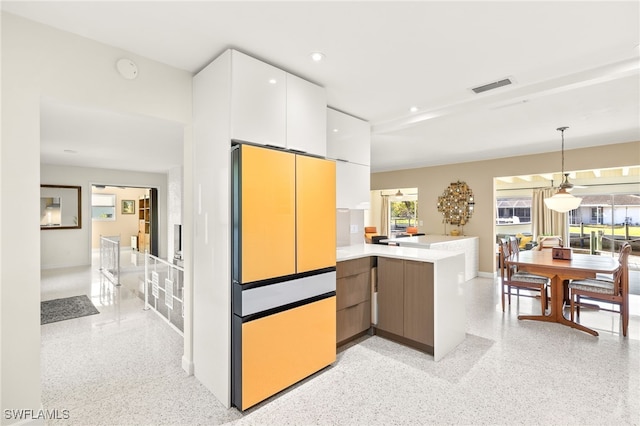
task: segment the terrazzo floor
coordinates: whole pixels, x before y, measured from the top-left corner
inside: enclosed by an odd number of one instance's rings
[[[506,314],[501,312],[498,281],[479,277],[466,283],[467,339],[437,364],[428,355],[378,337],[365,337],[340,349],[335,364],[245,412],[224,408],[202,384],[181,369],[182,337],[154,312],[143,310],[143,302],[138,295],[140,268],[125,262],[135,257],[129,252],[123,256],[123,285],[119,288],[102,281],[96,267],[42,270],[42,301],[87,293],[101,314],[42,326],[41,362],[42,366],[42,401],[45,409],[68,410],[68,420],[51,420],[47,424],[84,425],[424,425],[431,424],[640,425],[640,296],[633,296],[628,338],[620,336],[618,315],[587,310],[582,313],[582,323],[601,332],[599,338],[556,324],[517,320],[518,313],[538,313],[539,302],[530,298],[514,299]]]

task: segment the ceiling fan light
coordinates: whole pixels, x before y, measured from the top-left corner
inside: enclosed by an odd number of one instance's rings
[[[569,173],[564,173],[564,176],[562,182],[559,187],[561,189],[565,189],[563,190],[569,191],[573,190],[574,186],[573,184],[569,182],[568,177],[569,177]]]
[[[551,197],[544,200],[546,207],[550,209],[561,213],[565,213],[572,210],[578,208],[581,203],[582,198],[576,197],[568,193],[563,189],[561,189],[555,194]]]

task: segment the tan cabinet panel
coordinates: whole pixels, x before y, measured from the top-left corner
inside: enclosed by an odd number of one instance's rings
[[[405,261],[404,268],[404,337],[431,346],[434,344],[434,297],[433,264],[424,262]]]
[[[399,336],[403,336],[404,330],[404,319],[403,315],[404,307],[404,260],[397,259],[378,257],[378,319],[377,328],[395,334]]]
[[[335,162],[318,158],[296,155],[296,173],[297,177],[296,190],[297,218],[296,222],[297,234],[297,269],[298,273],[336,266],[336,222],[335,193],[336,187]]]
[[[246,283],[295,273],[295,250],[296,246],[295,227],[295,156],[285,152],[246,145],[242,145],[241,177],[242,195],[242,240],[241,244],[242,258],[242,282]]]
[[[334,362],[336,358],[335,344],[336,340],[336,297],[325,299],[242,324],[242,410],[246,409],[325,367]]]

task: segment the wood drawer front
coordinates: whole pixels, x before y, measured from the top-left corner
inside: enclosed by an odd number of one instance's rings
[[[371,299],[370,271],[362,273],[337,279],[336,284],[337,310],[343,309]]]
[[[365,302],[337,311],[336,315],[336,342],[339,343],[369,328],[371,324],[371,305],[369,301],[365,301]]]
[[[337,278],[340,278],[365,272],[370,271],[374,260],[370,257],[362,258],[338,262],[337,261],[336,268]]]

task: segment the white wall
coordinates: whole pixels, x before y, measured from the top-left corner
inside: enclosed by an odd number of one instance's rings
[[[442,215],[437,210],[437,198],[448,185],[456,180],[465,181],[473,190],[476,202],[473,216],[464,228],[465,235],[479,236],[480,252],[480,271],[489,276],[495,272],[495,189],[494,178],[498,176],[513,176],[531,174],[540,174],[557,172],[556,168],[559,152],[501,158],[490,160],[421,168],[375,173],[371,176],[371,189],[376,190],[391,188],[418,186],[419,200],[419,216],[424,225],[419,231],[431,234],[442,234],[444,229],[442,222]],[[629,166],[636,166],[640,158],[640,141],[628,142],[566,151],[566,156],[571,159],[570,167],[574,170],[583,170]],[[603,141],[611,142],[605,134]]]
[[[91,185],[96,183],[117,186],[153,187],[158,189],[159,216],[159,257],[166,257],[167,249],[167,236],[166,229],[167,215],[165,206],[167,205],[167,176],[163,174],[146,173],[104,169],[61,166],[42,164],[40,170],[42,184],[76,185],[82,187],[82,229],[77,229],[40,231],[41,253],[40,265],[42,269],[87,265],[91,265],[92,235],[91,206]],[[118,213],[121,206],[117,205]]]
[[[190,138],[191,108],[191,74],[94,41],[73,35],[2,12],[2,99],[1,122],[2,142],[0,154],[0,220],[1,242],[0,246],[1,376],[1,409],[39,409],[41,396],[40,371],[40,235],[39,224],[40,148],[39,107],[41,95],[72,103],[171,120],[186,125],[185,136]],[[116,71],[115,62],[126,55],[137,63],[140,71],[138,79],[125,81]],[[2,416],[2,424],[16,422]],[[88,245],[89,236],[77,237]]]
[[[174,225],[179,224],[183,224],[183,217],[182,213],[183,203],[183,199],[182,195],[183,191],[183,167],[177,167],[169,170],[167,179],[168,181],[167,225],[168,244],[167,257],[170,262],[173,257],[175,252],[174,241]]]

